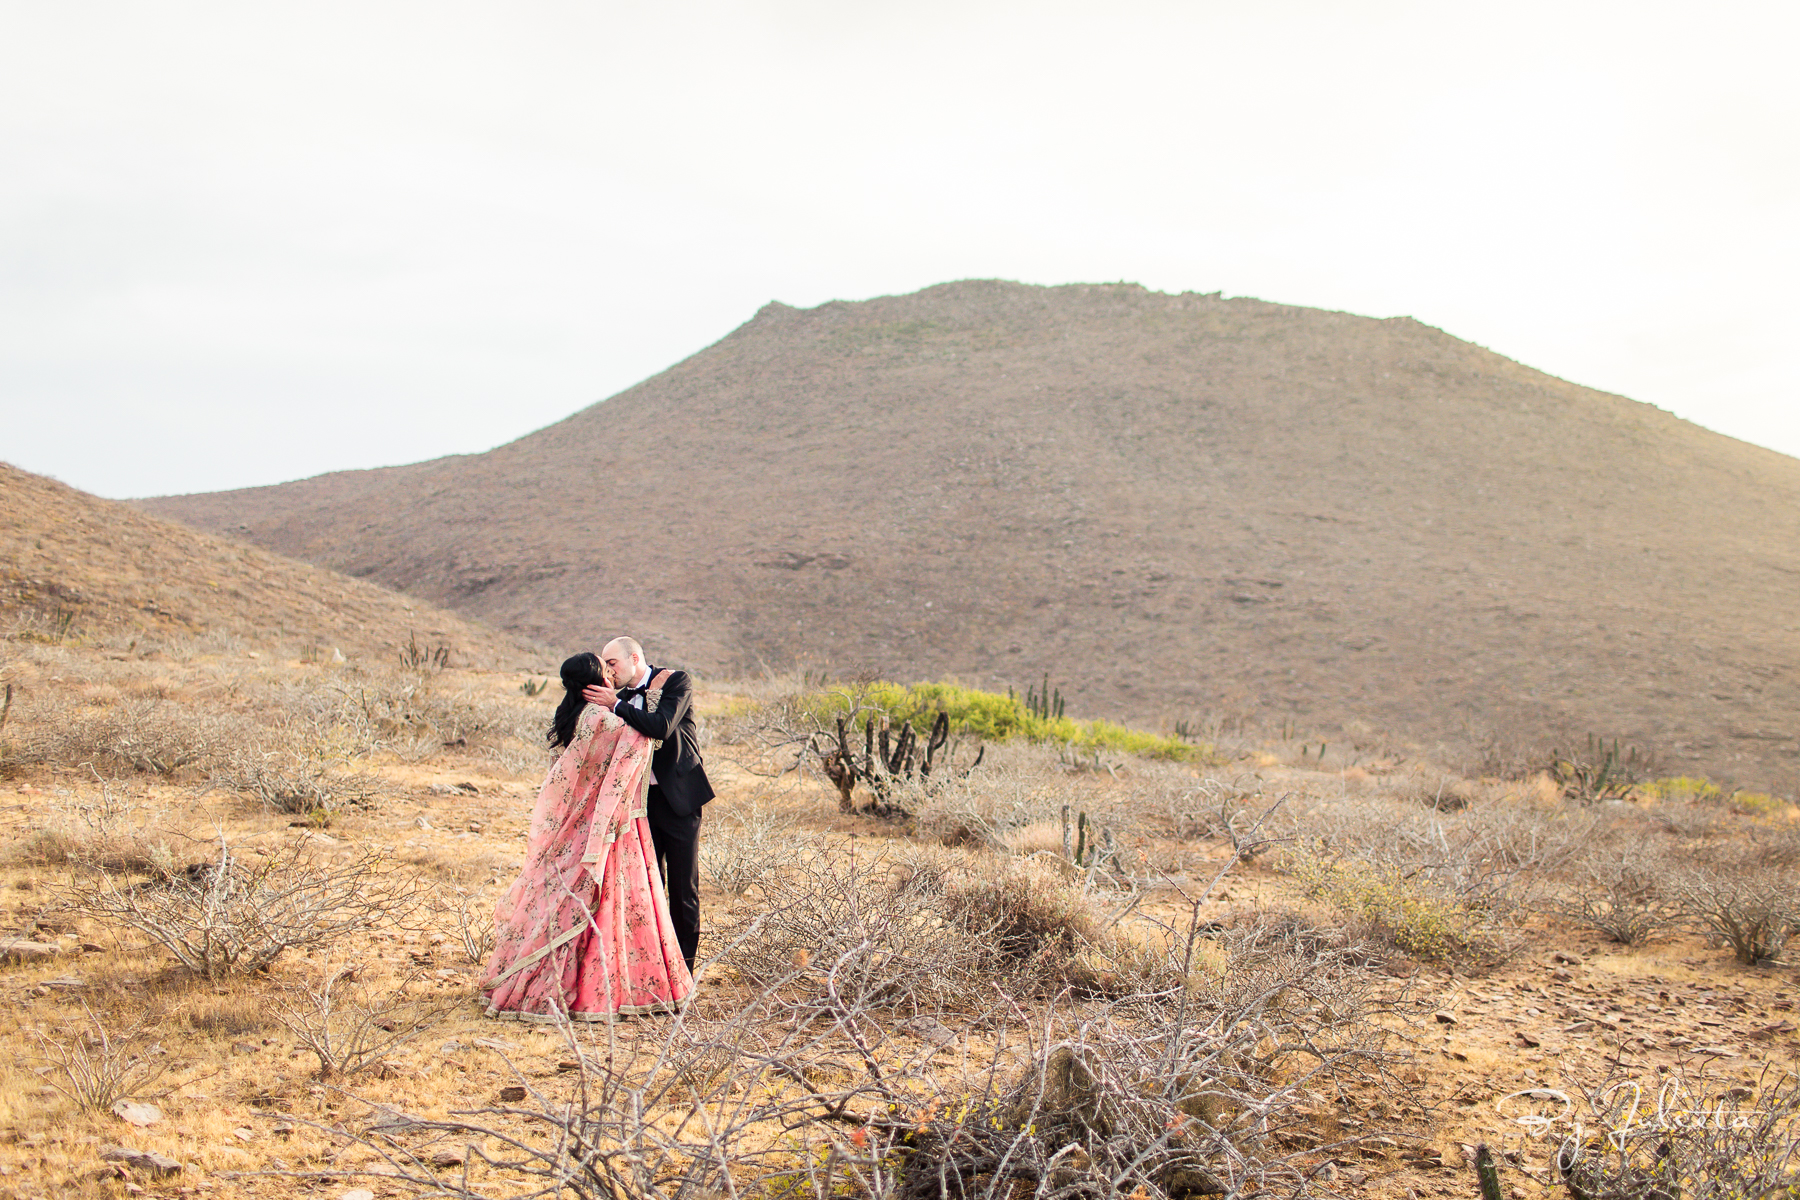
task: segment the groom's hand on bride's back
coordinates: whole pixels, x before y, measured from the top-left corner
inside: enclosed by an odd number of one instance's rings
[[[619,697],[617,693],[612,688],[598,685],[591,685],[583,689],[583,696],[585,700],[609,710],[613,709]]]

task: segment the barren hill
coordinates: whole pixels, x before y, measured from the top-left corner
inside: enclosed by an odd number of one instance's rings
[[[366,581],[353,579],[234,540],[220,539],[0,463],[0,627],[11,633],[121,641],[217,634],[255,646],[283,646],[392,660],[401,645],[419,644],[426,653],[445,646],[456,664],[509,667],[542,659],[520,639]]]
[[[144,500],[144,509],[363,577],[567,648],[634,630],[653,652],[719,672],[798,663],[1021,687],[1049,672],[1080,714],[1172,719],[1241,714],[1315,731],[1372,729],[1416,741],[1535,743],[1592,732],[1653,747],[1674,768],[1792,789],[1800,761],[1800,462],[1699,429],[1652,407],[1554,379],[1409,319],[1377,320],[1243,299],[1153,293],[1132,285],[1041,287],[963,281],[909,295],[799,310],[772,303],[722,341],[630,390],[490,453],[226,493]]]

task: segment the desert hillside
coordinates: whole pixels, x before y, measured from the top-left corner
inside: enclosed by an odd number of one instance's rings
[[[1384,735],[1516,755],[1590,733],[1651,747],[1669,768],[1791,789],[1800,770],[1800,462],[1701,430],[1653,407],[1558,380],[1408,319],[1378,320],[1238,298],[1157,294],[1133,285],[1042,287],[978,281],[803,311],[772,303],[725,339],[638,386],[493,452],[243,491],[142,501],[145,510],[368,579],[561,647],[632,629],[657,653],[718,673],[794,665],[1018,687],[1049,674],[1081,716],[1295,725],[1323,737]]]
[[[373,583],[352,579],[236,541],[210,536],[0,463],[0,622],[9,634],[22,632],[60,641],[69,638],[155,643],[210,635],[222,645],[234,639],[251,646],[387,659],[416,644],[424,654],[444,647],[458,664],[509,667],[539,658],[523,641]]]

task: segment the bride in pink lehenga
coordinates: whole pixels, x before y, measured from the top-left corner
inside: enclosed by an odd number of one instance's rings
[[[608,1020],[611,1016],[676,1012],[695,987],[675,935],[645,813],[650,759],[656,744],[604,709],[583,702],[582,688],[605,681],[598,656],[584,652],[565,661],[560,672],[566,692],[553,721],[550,744],[565,747],[544,783],[532,817],[523,871],[496,907],[496,946],[480,981],[491,1017],[550,1023],[558,1011],[575,1020]],[[661,677],[649,681],[646,704],[655,708]]]

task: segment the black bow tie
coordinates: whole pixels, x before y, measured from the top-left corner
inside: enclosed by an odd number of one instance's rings
[[[616,694],[619,699],[629,699],[641,696],[645,693],[645,689],[636,687],[625,687],[617,690]]]

